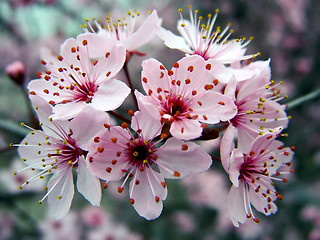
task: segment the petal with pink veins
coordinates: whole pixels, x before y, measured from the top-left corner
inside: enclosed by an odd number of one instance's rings
[[[171,124],[170,129],[170,133],[175,137],[184,140],[189,140],[197,138],[201,136],[202,130],[201,124],[196,120],[186,119],[181,120],[175,121]]]

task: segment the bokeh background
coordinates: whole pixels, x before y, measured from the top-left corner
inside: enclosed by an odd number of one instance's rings
[[[126,15],[127,10],[136,9],[142,13],[156,8],[163,21],[163,26],[175,32],[177,19],[179,19],[178,8],[186,10],[189,3],[204,16],[214,12],[217,7],[221,10],[216,24],[223,27],[231,21],[235,37],[246,36],[256,38],[249,44],[247,53],[262,52],[258,60],[271,59],[272,77],[276,82],[283,81],[282,94],[290,96],[283,103],[290,102],[320,88],[320,0],[204,0],[198,1],[96,0],[0,0],[0,176],[0,240],[31,239],[90,239],[100,240],[137,239],[155,240],[162,239],[198,239],[211,240],[222,239],[301,240],[320,240],[320,99],[315,98],[288,109],[287,113],[293,117],[287,130],[288,138],[282,139],[287,146],[297,146],[293,163],[295,171],[289,178],[289,183],[277,183],[277,188],[284,198],[277,202],[279,209],[276,215],[268,217],[257,214],[262,222],[258,224],[249,221],[238,229],[233,227],[227,215],[226,200],[230,185],[227,175],[223,172],[219,162],[215,162],[210,170],[203,174],[195,175],[180,181],[168,181],[169,194],[162,215],[154,221],[147,221],[137,215],[128,200],[126,193],[119,194],[116,190],[117,185],[112,185],[104,191],[101,209],[92,207],[80,194],[76,193],[70,213],[60,221],[54,221],[47,215],[47,204],[37,205],[38,200],[42,198],[45,181],[36,181],[21,191],[17,189],[20,184],[34,174],[30,171],[24,171],[18,178],[13,176],[13,172],[24,167],[19,159],[15,149],[8,147],[10,143],[18,143],[29,131],[19,126],[20,121],[32,125],[34,120],[25,93],[25,87],[30,80],[36,78],[36,73],[43,70],[40,61],[41,48],[45,47],[57,52],[62,42],[69,37],[74,37],[83,31],[79,26],[85,23],[84,19],[94,17],[103,19],[111,11],[115,17]],[[140,50],[148,54],[144,57],[134,56],[129,64],[130,72],[135,84],[139,89],[141,61],[148,57],[155,57],[169,67],[184,54],[177,51],[166,49],[159,39],[155,40]],[[25,82],[19,85],[8,77],[5,70],[6,66],[16,60],[23,62],[26,67]],[[218,149],[219,140],[203,143],[204,149]],[[215,150],[211,152],[219,158],[219,152]]]

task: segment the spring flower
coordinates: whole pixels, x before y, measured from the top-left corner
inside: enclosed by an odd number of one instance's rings
[[[143,70],[142,75],[142,85],[148,96],[143,96],[137,92],[139,106],[144,105],[148,112],[156,119],[170,123],[170,132],[174,137],[185,140],[193,139],[201,136],[202,128],[207,124],[214,124],[220,121],[227,121],[235,116],[236,112],[236,107],[231,98],[213,90],[220,80],[227,82],[231,77],[222,64],[214,61],[206,61],[200,56],[194,55],[185,57],[174,64],[172,70],[166,70],[161,63],[154,59],[145,60],[142,65]]]
[[[49,56],[41,62],[45,65],[47,70],[43,74],[39,73],[38,76],[42,78],[30,82],[28,86],[31,95],[38,95],[54,106],[52,119],[70,119],[82,111],[87,106],[103,111],[113,110],[119,107],[131,91],[123,82],[114,79],[115,75],[122,69],[125,59],[125,50],[120,46],[114,40],[105,38],[96,34],[88,33],[83,34],[78,35],[76,39],[71,38],[66,40],[61,47],[61,54],[56,58]]]
[[[229,193],[228,202],[228,207],[229,215],[235,227],[239,227],[239,223],[244,223],[248,217],[248,219],[252,219],[259,224],[259,219],[254,216],[251,205],[255,207],[256,210],[265,214],[265,215],[269,215],[277,211],[277,207],[274,202],[277,199],[282,199],[282,197],[275,189],[273,181],[280,181],[287,182],[287,178],[281,178],[280,175],[288,174],[290,172],[280,172],[279,169],[284,166],[290,166],[293,155],[294,147],[288,148],[283,148],[283,143],[277,140],[275,134],[267,134],[257,137],[251,144],[249,151],[244,151],[239,148],[229,152],[229,157],[220,159],[228,166],[228,171],[230,179],[233,184]]]
[[[144,55],[144,54],[136,50],[148,42],[153,38],[160,27],[161,21],[158,16],[156,10],[153,10],[147,18],[143,22],[139,28],[136,28],[136,20],[140,15],[140,13],[135,11],[133,12],[128,11],[128,18],[119,18],[115,20],[110,16],[112,15],[106,17],[106,24],[102,25],[101,21],[94,20],[95,25],[98,29],[97,33],[93,27],[90,23],[88,19],[85,19],[89,26],[84,25],[86,31],[90,31],[95,32],[99,35],[103,36],[109,39],[113,39],[119,41],[122,46],[126,49],[127,53],[127,61],[129,60],[132,54]]]
[[[190,21],[183,18],[182,14],[183,10],[179,8],[179,12],[181,17],[177,24],[177,29],[181,36],[178,36],[163,28],[159,29],[158,35],[164,42],[166,46],[173,49],[177,49],[188,54],[196,54],[201,56],[206,60],[213,59],[222,63],[227,64],[237,61],[253,58],[256,55],[245,55],[246,47],[252,39],[246,41],[244,37],[237,39],[229,40],[230,35],[233,33],[233,30],[229,30],[230,24],[227,25],[222,31],[220,27],[214,29],[214,25],[219,11],[218,9],[213,17],[210,13],[208,19],[205,23],[202,16],[198,16],[198,10],[192,11],[191,6],[189,6],[190,17]]]
[[[52,113],[52,107],[40,97],[36,96],[30,96],[37,112],[41,124],[42,130],[32,130],[22,141],[18,146],[18,153],[27,167],[21,171],[28,169],[37,169],[41,171],[29,179],[18,188],[22,189],[26,185],[38,179],[42,179],[46,176],[52,174],[46,188],[47,193],[39,202],[40,205],[47,197],[51,216],[56,219],[60,219],[68,213],[74,193],[73,174],[73,169],[76,169],[77,175],[77,189],[91,204],[96,206],[100,204],[101,192],[100,181],[87,169],[86,156],[88,144],[91,138],[99,131],[104,128],[104,124],[108,123],[108,116],[106,113],[89,108],[79,114],[70,121],[62,120],[53,120],[49,117]]]
[[[140,111],[136,112],[132,119],[131,127],[138,134],[135,137],[128,129],[126,123],[121,126],[111,127],[109,130],[99,133],[90,146],[89,150],[88,159],[90,163],[90,167],[96,176],[105,180],[104,187],[106,188],[109,181],[117,181],[126,176],[122,184],[118,189],[119,194],[123,191],[125,183],[131,178],[129,189],[130,202],[138,213],[141,216],[149,220],[155,219],[161,214],[163,206],[162,201],[166,199],[167,195],[167,187],[164,178],[177,179],[190,175],[192,173],[198,173],[207,170],[211,164],[211,157],[198,146],[194,143],[183,141],[173,137],[169,138],[164,145],[158,147],[158,145],[166,136],[162,134],[160,140],[152,141],[159,135],[162,128],[161,123],[151,118],[143,107]]]
[[[276,88],[277,87],[274,81],[270,81],[271,75],[270,70],[269,61],[255,62],[261,65],[262,70],[251,78],[247,80],[240,82],[233,80],[229,82],[224,93],[233,98],[238,110],[234,118],[230,120],[230,123],[222,139],[221,146],[221,155],[228,154],[228,150],[233,142],[233,138],[238,132],[238,146],[245,151],[248,151],[252,141],[258,136],[273,131],[273,129],[281,127],[283,129],[287,127],[289,118],[284,111],[285,106],[278,103],[282,98]],[[223,167],[227,170],[227,165]]]

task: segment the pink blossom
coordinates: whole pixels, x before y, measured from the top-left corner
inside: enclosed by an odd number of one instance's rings
[[[285,106],[278,103],[282,98],[276,88],[277,86],[274,81],[270,81],[271,76],[270,72],[269,61],[259,61],[254,64],[261,65],[260,70],[253,77],[247,80],[239,82],[234,80],[230,81],[225,90],[225,94],[233,97],[233,98],[238,110],[234,118],[230,120],[230,123],[223,137],[221,144],[221,156],[227,154],[233,142],[236,132],[238,133],[238,147],[244,151],[248,151],[252,141],[258,136],[269,132],[278,127],[286,128],[288,123],[288,118],[284,110]],[[225,169],[229,168],[224,165]]]
[[[37,111],[41,124],[42,130],[32,130],[22,141],[19,145],[18,152],[23,161],[28,166],[24,169],[20,170],[21,171],[28,169],[38,169],[41,171],[29,179],[19,187],[21,189],[26,185],[40,178],[41,179],[48,175],[53,174],[48,183],[46,188],[47,192],[43,198],[39,201],[40,205],[48,196],[49,210],[53,218],[58,219],[62,218],[68,213],[74,193],[73,174],[73,169],[76,169],[78,177],[77,182],[77,189],[92,205],[99,206],[101,197],[101,188],[99,179],[94,176],[87,168],[87,164],[85,158],[89,141],[95,134],[103,128],[105,123],[108,123],[108,115],[103,112],[88,108],[70,121],[60,120],[53,120],[49,117],[52,113],[52,107],[41,98],[37,96],[32,96],[31,99]],[[91,123],[94,119],[94,124]]]
[[[97,34],[105,37],[108,39],[113,39],[119,41],[122,46],[126,49],[127,53],[127,60],[135,53],[140,55],[144,55],[136,50],[148,42],[153,38],[160,27],[161,21],[158,16],[156,10],[153,10],[147,18],[143,22],[139,28],[136,28],[136,20],[140,15],[140,13],[135,11],[133,12],[128,11],[128,18],[119,18],[115,21],[111,16],[107,16],[107,20],[105,26],[100,22],[94,21],[95,25],[98,29]],[[89,31],[96,32],[87,19],[88,27],[84,30]]]
[[[143,107],[140,111],[136,112],[132,119],[131,127],[138,134],[135,138],[126,126],[120,127],[121,126],[112,127],[108,130],[99,133],[90,146],[88,155],[91,168],[95,175],[102,179],[106,180],[105,187],[109,181],[117,181],[126,176],[122,184],[118,189],[120,194],[124,189],[124,184],[132,177],[129,187],[129,194],[131,203],[139,215],[149,220],[157,218],[161,214],[163,206],[162,201],[166,199],[167,195],[167,187],[164,178],[177,179],[190,175],[192,173],[198,173],[207,170],[211,164],[211,157],[198,146],[195,143],[187,142],[174,138],[169,138],[164,145],[158,148],[158,143],[162,141],[163,134],[159,141],[153,142],[154,138],[159,135],[162,127],[161,123],[148,116],[146,111]]]
[[[227,170],[230,179],[233,184],[229,193],[228,204],[229,215],[235,227],[239,227],[239,223],[244,223],[246,219],[252,218],[255,222],[259,222],[259,219],[254,216],[251,206],[252,204],[257,211],[264,213],[265,215],[269,215],[277,211],[277,207],[274,202],[277,199],[282,199],[282,197],[275,189],[273,180],[287,182],[287,179],[279,177],[281,175],[287,174],[291,172],[281,172],[278,169],[284,166],[290,166],[293,155],[294,147],[290,148],[284,148],[282,142],[276,140],[276,134],[265,134],[265,135],[257,137],[252,143],[248,151],[244,151],[240,149],[229,150],[229,155],[222,159],[223,162],[227,162],[225,165],[229,166]]]
[[[230,80],[232,76],[223,65],[212,60],[205,61],[203,58],[197,55],[184,57],[174,64],[172,70],[167,70],[161,63],[154,59],[145,60],[142,64],[142,85],[148,96],[144,96],[137,91],[136,94],[140,106],[144,106],[152,117],[160,121],[169,123],[170,128],[170,132],[174,137],[185,140],[193,139],[201,136],[203,124],[215,124],[221,121],[227,121],[234,117],[236,113],[236,107],[231,98],[213,90],[220,81],[226,83]]]
[[[55,220],[51,218],[48,216],[46,218],[39,222],[38,226],[41,233],[41,239],[46,240],[80,240],[81,238],[81,228],[78,227],[82,225],[80,225],[78,213],[71,211],[70,212],[65,218],[59,220]]]
[[[56,58],[50,55],[42,62],[45,66],[47,70],[43,74],[39,73],[38,76],[42,78],[30,82],[28,87],[31,95],[38,95],[54,106],[53,111],[53,119],[70,119],[82,111],[87,106],[103,111],[113,110],[119,107],[131,91],[123,82],[113,79],[122,68],[125,60],[125,51],[123,47],[118,45],[115,41],[96,34],[88,33],[83,34],[78,35],[76,39],[71,38],[66,40],[62,45],[60,55]]]
[[[235,39],[229,40],[230,35],[233,33],[233,30],[229,30],[231,24],[229,24],[222,30],[219,26],[214,30],[214,25],[219,11],[217,8],[215,15],[208,14],[208,20],[204,21],[202,16],[198,16],[198,10],[193,11],[189,5],[190,21],[183,18],[182,14],[183,10],[179,8],[179,12],[181,17],[177,24],[177,29],[181,36],[178,36],[163,28],[159,31],[158,35],[169,48],[176,49],[189,54],[196,54],[202,56],[205,60],[212,59],[228,65],[233,62],[247,59],[251,59],[255,55],[245,55],[246,47],[249,43],[251,39],[246,41],[244,37],[240,39]]]

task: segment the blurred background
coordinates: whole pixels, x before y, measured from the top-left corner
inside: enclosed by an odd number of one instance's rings
[[[138,216],[129,202],[126,193],[119,194],[116,190],[118,185],[112,185],[103,193],[102,208],[92,207],[80,194],[76,193],[70,213],[60,221],[53,221],[47,213],[47,204],[37,205],[38,200],[44,195],[45,181],[35,181],[21,191],[17,187],[35,173],[24,171],[17,177],[13,177],[13,172],[24,167],[15,149],[9,147],[9,143],[19,143],[28,131],[20,126],[20,121],[33,125],[32,111],[26,97],[25,88],[29,81],[36,78],[36,73],[43,70],[40,61],[41,48],[46,47],[58,53],[60,45],[66,38],[73,37],[82,32],[80,25],[85,23],[84,19],[94,17],[103,19],[111,11],[114,17],[126,16],[127,10],[136,9],[146,16],[148,10],[157,9],[159,15],[163,20],[163,26],[176,33],[176,22],[179,17],[178,8],[183,8],[187,19],[187,7],[190,3],[203,16],[214,12],[217,7],[221,10],[216,24],[223,27],[230,21],[235,32],[232,37],[253,36],[254,40],[248,46],[247,53],[262,52],[258,60],[271,59],[272,77],[276,82],[283,81],[282,94],[289,96],[286,103],[320,88],[320,0],[213,0],[191,1],[99,0],[0,0],[0,189],[0,240],[31,239],[90,239],[98,240],[139,239],[153,240],[164,239],[199,239],[210,240],[223,239],[300,240],[320,240],[320,99],[316,98],[287,110],[292,119],[286,132],[289,137],[282,139],[286,146],[297,146],[293,163],[295,171],[289,178],[289,183],[275,184],[284,199],[276,202],[279,208],[277,214],[268,217],[257,213],[261,221],[260,225],[249,221],[238,229],[234,228],[227,215],[226,200],[230,186],[228,177],[223,171],[219,162],[215,162],[210,170],[205,173],[192,176],[180,181],[167,181],[169,193],[161,216],[156,220],[148,221]],[[168,67],[184,55],[178,51],[167,49],[160,40],[156,39],[140,50],[148,54],[144,57],[134,56],[129,64],[130,74],[137,88],[140,88],[141,60],[154,56]],[[14,61],[21,61],[23,65],[15,65],[26,75],[13,81],[7,76],[6,67]],[[219,139],[202,144],[204,149],[218,149]],[[219,158],[219,151],[211,152]]]

